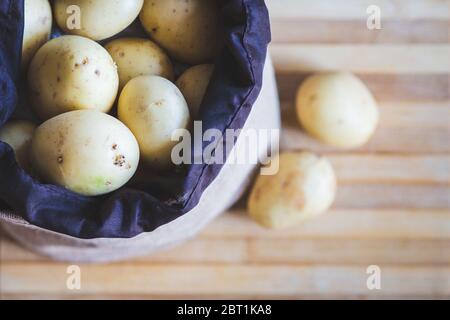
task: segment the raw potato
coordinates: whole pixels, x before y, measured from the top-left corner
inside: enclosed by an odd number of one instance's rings
[[[198,64],[207,62],[212,60],[218,50],[220,45],[219,36],[219,17],[217,4],[215,0],[146,0],[140,15],[142,24],[152,39],[168,51],[170,55],[181,62],[192,64]]]
[[[176,129],[184,129],[188,127],[190,119],[189,110],[186,101],[177,87],[168,80],[158,76],[141,76],[131,80],[124,88],[120,96],[118,106],[118,113],[119,119],[129,127],[136,137],[139,143],[142,159],[148,164],[157,168],[167,168],[172,164],[171,157],[172,148],[178,143],[171,140],[172,134]]]
[[[307,219],[318,215],[326,211],[331,205],[335,197],[336,184],[336,180],[333,168],[325,158],[317,156],[309,152],[304,152],[300,153],[284,153],[279,156],[279,170],[277,174],[273,175],[260,175],[257,180],[248,200],[248,207],[250,215],[260,224],[269,228],[279,229],[289,227]]]
[[[98,41],[114,36],[128,27],[137,17],[143,5],[143,0],[55,0],[54,7],[55,18],[58,25],[65,33],[83,36]],[[80,17],[75,16],[79,13],[69,7],[74,5],[79,7]],[[80,28],[74,28],[73,22],[77,22],[77,17],[80,23]]]
[[[137,76],[146,75],[156,75],[161,76],[172,81],[174,78],[174,72],[172,64],[169,58],[160,47],[153,42],[149,40],[137,38],[121,38],[108,43],[105,47],[112,57],[118,68],[120,84],[120,90],[122,90],[126,83]]]
[[[367,142],[373,134],[377,126],[379,118],[378,107],[372,95],[363,82],[353,75],[348,73],[328,73],[311,76],[300,86],[297,96],[297,113],[300,121],[305,130],[310,134],[321,141],[331,146],[343,148],[353,148],[361,146]]]
[[[29,151],[30,145],[36,126],[33,122],[18,120],[14,120],[9,122],[0,128],[0,140],[10,145],[13,150],[14,150],[16,159],[19,165],[25,170],[30,173],[31,171],[31,167],[29,159]]]
[[[190,109],[191,115],[194,119],[198,115],[199,109],[202,101],[205,94],[211,78],[212,74],[214,70],[214,65],[210,64],[202,64],[190,68],[183,73],[179,78],[176,83],[177,86],[183,94],[187,102]]]
[[[42,179],[46,182],[59,185],[80,194],[90,196],[105,194],[121,187],[132,177],[137,168],[139,160],[139,149],[136,139],[128,128],[116,118],[94,110],[80,110],[62,114],[47,121],[36,129],[31,148],[31,160],[34,168]]]
[[[52,16],[51,7],[48,0],[24,0],[24,30],[22,48],[22,69],[25,70],[33,56],[42,45],[49,40],[51,34],[52,22]]]
[[[110,110],[115,100],[118,90],[119,80],[116,66],[110,55],[102,46],[91,40],[77,36],[64,36],[51,40],[41,47],[33,59],[29,68],[28,79],[30,91],[30,100],[38,116],[44,120],[65,112],[82,109],[93,109],[105,112]]]

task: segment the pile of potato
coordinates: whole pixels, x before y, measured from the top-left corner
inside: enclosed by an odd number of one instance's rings
[[[135,173],[140,162],[159,171],[171,166],[171,151],[175,143],[170,139],[173,130],[189,128],[198,111],[214,69],[211,62],[221,46],[217,2],[210,0],[53,0],[53,12],[48,0],[25,0],[25,29],[23,42],[22,67],[28,75],[29,99],[32,108],[43,122],[39,127],[27,121],[14,120],[0,128],[0,140],[9,143],[15,151],[18,162],[23,168],[45,182],[56,184],[83,195],[94,196],[114,191],[128,182]],[[336,190],[336,176],[328,159],[309,152],[283,153],[272,160],[279,162],[279,172],[271,176],[259,176],[249,198],[248,205],[250,215],[263,226],[274,228],[287,227],[326,211],[333,202]],[[367,142],[375,130],[378,120],[378,108],[370,92],[359,79],[349,73],[330,73],[311,76],[300,87],[297,98],[297,112],[302,127],[311,135],[324,143],[337,148],[355,148]],[[129,26],[138,16],[149,38],[116,38],[103,46],[96,42],[113,37]],[[49,41],[53,18],[66,35]],[[173,61],[192,66],[176,79]],[[81,14],[80,28],[74,28],[77,12]],[[117,105],[117,119],[109,114],[113,107]]]
[[[32,109],[43,123],[38,126],[28,121],[13,120],[0,129],[0,140],[11,145],[21,166],[44,182],[59,185],[83,195],[94,196],[112,192],[127,183],[135,173],[140,162],[151,168],[163,170],[171,166],[171,150],[175,143],[170,139],[173,130],[189,128],[197,113],[213,71],[212,61],[221,47],[219,15],[216,1],[206,0],[181,1],[177,0],[54,0],[51,6],[48,0],[25,0],[25,20],[22,56],[22,70],[27,74],[29,99]],[[145,38],[112,38],[133,23],[138,18],[149,36]],[[66,35],[49,40],[53,20]],[[178,79],[177,84],[174,63],[191,66]],[[109,114],[117,106],[117,119]],[[104,46],[97,42],[107,39]]]

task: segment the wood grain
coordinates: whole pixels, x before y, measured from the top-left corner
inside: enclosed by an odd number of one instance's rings
[[[369,239],[341,239],[321,238],[317,239],[303,238],[276,238],[268,239],[264,237],[222,239],[210,238],[201,236],[180,246],[156,254],[135,259],[133,263],[138,264],[152,264],[166,263],[181,265],[187,264],[222,265],[254,264],[258,265],[271,264],[289,265],[294,264],[340,264],[351,265],[355,264],[410,265],[440,265],[444,266],[450,264],[450,239]],[[45,258],[17,246],[11,239],[4,238],[2,245],[3,254],[1,256],[3,263],[27,263],[46,262]]]
[[[281,144],[284,151],[312,150],[329,158],[335,170],[339,183],[336,201],[328,213],[287,230],[277,231],[264,229],[249,219],[245,209],[245,198],[237,206],[214,221],[194,239],[178,247],[129,261],[103,265],[82,265],[82,290],[76,292],[66,289],[67,264],[52,262],[21,247],[4,235],[0,235],[0,299],[56,299],[133,299],[293,298],[297,299],[352,298],[373,299],[386,298],[450,298],[450,63],[449,26],[450,2],[446,0],[413,1],[397,0],[348,0],[344,1],[318,0],[266,0],[271,18],[273,41],[270,50],[275,63],[280,96],[283,127]],[[380,123],[376,133],[367,145],[354,150],[341,150],[325,146],[303,132],[296,117],[295,98],[297,88],[309,74],[329,70],[346,70],[354,72],[369,87],[380,106]],[[382,30],[368,30],[366,26],[368,5],[377,5],[381,8]],[[374,264],[380,266],[382,273],[381,290],[367,290],[367,267]]]
[[[271,26],[272,28],[273,43],[279,44],[294,44],[298,43],[309,44],[349,44],[353,43],[390,44],[428,44],[445,43],[449,38],[448,24],[448,20],[415,20],[411,21],[393,20],[383,20],[381,30],[369,30],[366,26],[366,20],[339,20],[333,21],[324,19],[322,20],[298,20],[293,18],[280,20],[274,19]]]
[[[449,75],[421,74],[386,74],[382,75],[378,74],[365,74],[357,73],[356,75],[368,86],[378,102],[383,103],[410,103],[415,104],[423,102],[430,103],[441,102],[449,104],[450,99],[450,86]],[[293,104],[298,87],[310,73],[306,73],[302,72],[298,73],[289,71],[283,72],[277,71],[277,81],[281,99],[285,102]]]
[[[344,70],[359,73],[392,74],[448,74],[450,70],[450,46],[446,44],[394,45],[383,44],[377,45],[355,44],[280,44],[274,43],[270,49],[276,69],[280,71],[311,72]]]
[[[335,170],[339,183],[351,184],[376,183],[389,183],[393,184],[406,183],[418,185],[448,185],[450,180],[450,155],[418,155],[360,154],[349,154],[333,154],[328,156]],[[353,164],[350,167],[349,163]]]
[[[337,5],[335,1],[325,0],[317,0],[313,1],[305,0],[266,0],[266,1],[272,20],[279,19],[317,19],[338,20],[361,19],[368,17],[367,8],[372,5],[380,7],[381,13],[383,19],[400,19],[404,20],[417,19],[449,19],[449,2],[445,0],[410,1],[398,0],[349,0],[341,1]]]
[[[449,128],[436,128],[432,130],[428,128],[417,127],[401,128],[388,128],[390,127],[377,130],[369,142],[365,145],[359,148],[352,150],[352,152],[367,153],[422,154],[441,154],[450,152],[450,146],[447,139],[448,139],[450,132]],[[281,134],[281,145],[284,150],[313,150],[319,153],[345,153],[346,150],[338,149],[324,145],[303,132],[299,128],[295,118],[284,119],[287,123]]]
[[[450,212],[448,208],[442,209],[333,209],[326,214],[301,225],[280,231],[268,230],[258,226],[248,218],[244,209],[235,210],[219,218],[201,233],[200,237],[227,239],[243,238],[290,239],[336,239],[340,238],[351,239],[426,239],[431,240],[450,239]]]
[[[102,266],[90,265],[81,266],[82,278],[82,289],[78,293],[102,295],[118,292],[122,294],[195,295],[214,295],[219,285],[221,295],[231,295],[269,297],[278,297],[323,294],[354,296],[375,295],[399,295],[407,297],[409,294],[430,297],[450,295],[450,267],[409,267],[391,266],[383,267],[382,291],[369,291],[366,286],[367,266],[349,266],[335,265],[325,266],[303,265],[288,266],[266,265],[213,266],[192,265],[154,264],[150,265],[130,264],[112,264]],[[39,292],[45,294],[76,294],[66,288],[66,265],[53,263],[36,263],[32,265],[16,263],[5,263],[2,267],[2,288],[9,294],[23,293],[28,294]]]

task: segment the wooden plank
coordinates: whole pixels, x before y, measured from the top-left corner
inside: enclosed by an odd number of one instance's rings
[[[169,263],[198,263],[202,264],[215,263],[237,263],[245,261],[247,258],[247,254],[248,246],[245,239],[195,239],[189,241],[182,245],[153,255],[135,259],[139,262],[147,262],[152,263],[156,262]]]
[[[450,239],[450,211],[446,209],[421,210],[417,209],[357,209],[333,209],[321,216],[294,227],[280,231],[270,230],[260,227],[251,220],[243,209],[238,209],[223,215],[214,221],[201,233],[201,237],[220,239],[229,238],[239,238],[246,237],[250,239],[254,238],[273,239],[322,239],[326,238],[333,239],[413,239],[417,240],[424,239]]]
[[[145,256],[134,259],[136,263],[150,262],[179,263],[187,262],[192,263],[233,263],[242,262],[247,259],[247,244],[245,239],[194,239],[176,247],[167,249],[149,256]],[[34,263],[35,262],[48,260],[48,258],[38,255],[22,247],[9,237],[4,236],[0,238],[0,261],[5,262],[9,261]]]
[[[336,208],[358,208],[363,209],[367,208],[380,209],[404,208],[431,209],[450,208],[450,186],[420,185],[411,185],[407,184],[403,185],[383,184],[369,184],[347,185],[341,183],[338,189],[335,201],[333,206]]]
[[[256,295],[223,294],[218,293],[210,294],[170,294],[122,294],[118,292],[114,294],[53,294],[0,294],[1,300],[187,300],[237,300],[281,299],[294,300],[298,299],[307,300],[319,300],[354,299],[375,300],[379,299],[388,300],[400,299],[405,300],[411,300],[430,299],[430,297],[420,295],[408,294],[408,296],[390,295],[386,295],[370,296],[345,294],[341,295],[333,294],[314,294],[288,295],[278,296]],[[443,298],[437,295],[435,298]]]
[[[44,294],[0,294],[1,300],[90,300],[187,300],[230,300],[243,299],[247,300],[270,299],[284,299],[293,300],[297,299],[308,300],[313,300],[360,299],[369,300],[384,299],[389,300],[398,299],[411,300],[428,299],[433,298],[418,294],[408,294],[408,296],[390,295],[367,296],[363,295],[339,294],[341,295],[324,293],[320,294],[283,295],[283,296],[254,295],[224,294],[217,293],[211,294],[193,294],[189,293],[179,294],[122,294],[118,292],[114,294]],[[443,298],[437,295],[435,298]]]
[[[334,168],[339,181],[339,183],[378,183],[382,182],[399,183],[426,184],[443,184],[448,185],[450,180],[450,155],[394,155],[372,154],[333,154],[327,156]]]
[[[392,103],[383,102],[378,104],[380,115],[379,126],[380,130],[384,130],[384,128],[399,128],[418,127],[430,129],[438,128],[443,129],[450,128],[450,101],[446,102],[429,102],[425,103],[403,102]],[[296,126],[298,122],[295,103],[295,100],[289,101],[284,100],[281,105],[281,111],[285,126]]]
[[[450,240],[359,239],[266,239],[262,238],[250,239],[207,239],[201,238],[189,241],[185,244],[156,254],[135,259],[129,263],[151,265],[157,263],[184,264],[194,264],[209,265],[213,267],[217,264],[240,264],[244,263],[259,264],[342,264],[369,264],[398,265],[402,264],[415,265],[450,265]],[[1,239],[2,243],[1,263],[22,262],[34,263],[47,261],[47,259],[32,253],[23,248],[9,239]]]
[[[412,43],[425,43],[429,44],[444,43],[448,43],[449,39],[448,21],[444,20],[416,20],[412,21],[402,20],[393,20],[383,21],[381,30],[369,30],[366,26],[366,20],[348,20],[342,21],[324,20],[272,19],[271,23],[272,37],[272,43],[295,43],[322,44],[377,43],[382,44],[393,43],[397,44]]]
[[[387,103],[380,106],[380,127],[384,128],[387,127],[426,127],[430,129],[439,128],[450,128],[450,100],[449,102],[439,103],[405,103],[401,104]]]
[[[351,151],[356,153],[367,152],[420,153],[441,153],[450,152],[450,144],[448,140],[450,133],[450,102],[441,103],[380,103],[380,124],[371,140],[366,145]],[[309,149],[319,152],[338,152],[342,153],[350,151],[330,147],[321,143],[304,132],[299,123],[293,101],[284,101],[282,105],[282,115],[283,129],[281,133],[281,149],[286,150],[296,150]]]
[[[447,140],[450,135],[450,129],[446,128],[435,128],[432,130],[426,127],[405,127],[391,128],[393,127],[380,128],[376,131],[370,141],[365,145],[359,148],[351,150],[354,153],[359,153],[366,152],[372,153],[376,152],[400,154],[401,153],[434,154],[450,152],[450,145]],[[284,150],[311,150],[321,153],[344,153],[349,150],[338,149],[327,146],[314,139],[299,128],[296,118],[288,118],[284,117],[283,120],[285,126],[281,133],[281,148]]]
[[[299,240],[287,239],[253,239],[249,241],[249,247],[250,261],[257,264],[266,263],[339,264],[365,264],[369,265],[373,264],[382,265],[402,264],[413,265],[431,265],[435,266],[440,265],[446,266],[450,265],[450,240],[444,240],[431,241],[427,240],[399,240],[395,239],[387,240],[379,240],[351,239],[347,240],[335,239],[303,239]]]
[[[387,103],[381,100],[380,107],[380,124],[374,136],[368,144],[354,151],[357,152],[369,152],[426,153],[441,153],[450,151],[450,145],[447,140],[450,135],[450,101],[434,102],[393,102]],[[291,85],[289,89],[285,87],[281,95],[284,100],[291,95],[290,99],[282,101],[282,114],[283,128],[281,142],[282,149],[289,150],[311,149],[320,152],[343,152],[343,150],[325,146],[306,134],[301,130],[296,114],[294,98],[296,88]],[[448,78],[441,83],[440,89],[448,94]],[[380,100],[376,89],[373,95]],[[413,86],[406,91],[414,91]]]
[[[266,0],[270,15],[274,19],[304,19],[306,18],[334,20],[353,19],[365,19],[369,16],[366,12],[367,8],[372,5],[377,5],[381,11],[381,19],[449,19],[449,1],[445,0],[412,1],[396,0],[348,0],[339,2],[337,6],[335,1],[323,0],[310,1],[308,0]]]
[[[401,103],[412,102],[415,104],[423,102],[446,102],[450,101],[450,84],[448,75],[428,74],[430,75],[416,74],[412,75],[408,74],[364,74],[358,73],[357,75],[368,87],[379,102],[403,102]],[[294,101],[298,87],[310,73],[281,72],[277,70],[277,82],[280,96],[283,101]]]
[[[381,290],[368,290],[366,286],[367,276],[367,265],[357,266],[344,266],[340,265],[326,266],[302,265],[296,266],[218,265],[213,268],[196,265],[136,265],[132,264],[110,265],[81,265],[81,290],[74,292],[67,289],[66,285],[67,277],[67,264],[45,263],[37,263],[33,265],[17,263],[5,263],[1,268],[2,294],[30,294],[34,293],[51,294],[110,294],[117,291],[123,294],[198,295],[219,294],[225,295],[274,297],[310,295],[314,294],[379,296],[388,295],[423,295],[429,297],[446,297],[450,295],[450,267],[413,267],[381,266]]]
[[[306,44],[274,44],[270,48],[275,67],[280,72],[309,72],[343,70],[362,73],[387,74],[448,74],[450,70],[450,46],[446,44],[418,45],[366,45],[362,44],[354,45],[344,44],[340,45],[320,44],[316,45]]]
[[[435,210],[401,209],[396,210],[354,209],[334,209],[324,215],[294,227],[281,231],[268,230],[261,227],[248,217],[244,209],[237,209],[224,214],[212,222],[206,229],[202,231],[197,240],[216,243],[216,249],[223,245],[222,241],[249,239],[330,239],[363,239],[444,240],[450,239],[450,211],[446,209]],[[4,259],[21,261],[38,260],[34,254],[30,254],[22,249],[18,250],[15,244],[5,241],[3,245],[3,255]],[[229,245],[239,247],[235,256],[228,256],[225,252],[225,258],[219,258],[229,262],[239,260],[245,254],[243,244],[238,241]],[[220,259],[210,251],[204,254],[209,256],[209,259]],[[197,251],[194,249],[188,249],[190,244],[186,244],[185,250],[191,253]],[[192,259],[196,260],[201,258],[197,252]],[[161,261],[165,259],[170,260],[170,256],[162,256]]]

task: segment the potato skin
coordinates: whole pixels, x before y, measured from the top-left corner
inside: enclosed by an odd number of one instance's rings
[[[37,128],[32,142],[30,154],[33,167],[41,179],[45,182],[59,185],[82,195],[93,196],[104,194],[114,191],[124,185],[133,175],[137,168],[139,160],[139,149],[136,139],[128,128],[116,118],[94,110],[79,110],[62,114],[47,121]]]
[[[108,52],[100,45],[89,39],[77,36],[62,36],[48,42],[38,50],[31,63],[28,74],[29,93],[33,108],[41,119],[45,120],[62,113],[74,110],[87,109],[93,109],[105,112],[110,110],[115,100],[118,90],[119,80],[116,66]]]
[[[197,117],[201,103],[205,94],[211,78],[212,74],[214,70],[214,65],[210,64],[203,64],[192,67],[188,69],[180,76],[176,82],[177,86],[183,94],[187,102],[190,109],[191,115],[194,119]]]
[[[379,117],[377,105],[372,95],[366,86],[356,77],[349,73],[327,73],[310,76],[300,87],[297,94],[297,112],[299,120],[306,131],[314,137],[331,146],[342,148],[353,148],[358,147],[366,143],[373,134],[377,126]]]
[[[0,129],[0,140],[10,145],[13,150],[14,150],[16,159],[18,163],[23,169],[29,173],[31,173],[31,167],[29,157],[29,151],[34,132],[36,128],[35,124],[29,121],[19,120],[14,120],[7,123],[2,127]]]
[[[118,116],[121,121],[127,125],[136,137],[139,144],[142,158],[145,163],[155,168],[165,169],[171,166],[171,154],[172,148],[178,143],[171,140],[172,132],[177,129],[184,129],[188,127],[190,119],[189,110],[186,101],[177,87],[167,79],[157,76],[142,76],[132,79],[123,89],[119,99],[118,108]]]
[[[56,21],[58,25],[65,33],[83,36],[98,41],[106,39],[115,35],[127,28],[138,16],[143,4],[143,0],[55,0],[53,7]],[[67,25],[67,20],[72,16],[66,12],[67,8],[72,5],[77,5],[81,11],[81,29],[76,29],[70,30]]]
[[[169,58],[160,47],[150,40],[138,38],[119,38],[108,43],[105,47],[112,57],[118,68],[120,87],[121,91],[126,84],[126,83],[137,76],[148,75],[155,75],[163,77],[171,81],[174,79],[174,73],[173,66]]]
[[[52,14],[51,7],[48,0],[24,0],[24,32],[22,46],[22,58],[21,62],[23,71],[28,67],[30,61],[39,48],[49,40],[51,34],[52,22]]]
[[[151,38],[167,51],[172,57],[181,62],[192,64],[199,64],[211,61],[217,52],[221,43],[219,39],[220,33],[219,17],[217,4],[215,0],[145,0],[143,8],[140,14],[140,19],[143,26],[146,30]]]
[[[275,229],[280,229],[290,227],[300,222],[318,215],[326,211],[331,205],[335,196],[336,184],[336,180],[333,168],[325,158],[317,156],[309,152],[302,152],[300,153],[284,153],[279,156],[279,170],[277,174],[273,175],[260,175],[257,180],[251,192],[248,202],[248,208],[250,216],[263,226]]]

